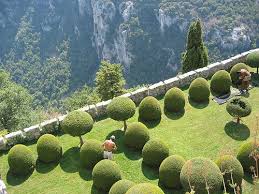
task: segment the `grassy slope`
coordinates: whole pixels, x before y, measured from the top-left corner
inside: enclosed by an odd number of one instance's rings
[[[196,107],[188,104],[186,108],[185,114],[181,117],[163,114],[161,122],[156,127],[155,124],[149,125],[151,138],[159,138],[164,141],[170,148],[171,154],[178,154],[183,156],[188,159],[198,156],[203,156],[215,160],[221,152],[229,152],[236,154],[237,149],[242,142],[253,135],[252,129],[255,122],[255,116],[259,111],[259,88],[251,90],[249,99],[253,107],[253,113],[248,117],[244,119],[244,123],[250,128],[250,130],[244,126],[237,130],[233,131],[233,123],[229,122],[233,119],[225,112],[225,105],[220,106],[212,101],[205,107]],[[55,166],[39,164],[33,174],[28,178],[16,178],[8,173],[7,155],[3,154],[0,158],[0,171],[4,176],[4,180],[7,184],[9,193],[30,194],[46,193],[51,194],[58,193],[67,194],[74,193],[101,194],[92,188],[91,172],[80,168],[79,161],[79,150],[75,147],[79,142],[79,138],[73,138],[67,135],[62,135],[59,138],[63,145],[64,151],[64,155],[59,165]],[[126,149],[123,145],[123,141],[122,132],[118,130],[123,124],[114,121],[110,119],[105,119],[96,123],[93,130],[88,134],[84,136],[85,140],[92,138],[102,141],[108,136],[115,134],[117,138],[117,142],[119,149],[115,156],[115,160],[120,166],[124,178],[138,182],[142,182],[149,181],[155,184],[158,184],[158,176],[157,172],[142,165],[141,153],[134,153]],[[245,181],[244,187],[244,194],[252,193],[253,186]],[[34,152],[36,158],[36,145],[30,145],[30,149]],[[137,121],[137,113],[129,122]],[[168,191],[165,193],[181,193],[183,192]],[[163,104],[163,99],[160,103]]]

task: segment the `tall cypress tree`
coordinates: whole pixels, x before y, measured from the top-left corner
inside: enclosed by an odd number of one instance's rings
[[[200,20],[196,20],[198,21],[193,22],[190,26],[187,39],[186,52],[183,53],[182,62],[182,68],[183,72],[186,72],[200,68],[208,65],[208,54],[207,49],[203,42],[202,35],[202,29]]]

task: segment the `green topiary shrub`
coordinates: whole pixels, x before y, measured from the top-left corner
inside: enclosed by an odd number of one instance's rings
[[[195,102],[204,102],[208,101],[210,94],[209,84],[208,83],[206,79],[202,78],[196,78],[191,84],[189,88],[189,95],[190,99],[194,101]]]
[[[240,146],[238,151],[237,158],[240,162],[243,167],[244,171],[251,173],[251,167],[256,167],[256,165],[255,160],[251,157],[250,157],[253,151],[256,150],[258,151],[259,145],[257,142],[256,144],[254,140],[252,140],[244,143]]]
[[[61,127],[64,132],[74,137],[77,136],[79,137],[80,141],[80,146],[84,145],[83,144],[83,140],[81,136],[87,133],[88,132],[90,132],[93,127],[93,124],[94,122],[90,114],[87,113],[82,111],[72,111],[67,115],[61,124]]]
[[[170,112],[179,112],[184,110],[185,104],[185,97],[183,91],[180,89],[175,87],[167,91],[166,95],[165,93],[164,105],[166,110]]]
[[[114,184],[113,185],[110,190],[109,193],[110,194],[125,194],[129,189],[135,185],[135,183],[131,181],[127,180],[123,179],[125,180],[120,180]]]
[[[124,131],[127,127],[126,120],[134,116],[136,108],[136,106],[134,102],[129,98],[125,97],[116,97],[118,98],[114,98],[107,108],[107,112],[110,118],[117,121],[124,121]]]
[[[230,155],[223,155],[225,156],[221,156],[216,162],[222,173],[226,173],[223,175],[226,186],[230,189],[231,189],[230,184],[232,182],[231,177],[231,172],[232,174],[233,180],[237,185],[241,186],[242,181],[244,174],[243,168],[240,162],[234,157]]]
[[[10,172],[16,175],[26,175],[30,173],[34,170],[35,166],[35,160],[33,156],[33,154],[29,148],[24,145],[18,144],[13,147],[10,150],[8,154],[8,161]]]
[[[80,158],[82,166],[86,168],[93,168],[99,161],[103,159],[103,151],[102,144],[100,141],[94,140],[87,140],[83,145],[80,150]]]
[[[106,191],[108,192],[114,183],[115,183],[120,180],[121,180],[121,173],[118,165],[114,162],[110,160],[102,160],[96,164],[93,169],[92,173],[93,185],[99,190]]]
[[[235,65],[231,68],[230,74],[232,82],[232,83],[236,85],[239,79],[237,72],[241,70],[242,69],[250,70],[249,69],[249,68],[246,64],[242,63],[239,63]]]
[[[259,61],[259,51],[256,51],[251,53],[247,56],[246,60],[246,64],[253,68],[257,68],[257,73],[258,75]]]
[[[217,96],[221,96],[230,93],[230,88],[232,84],[231,78],[229,73],[228,72],[224,70],[221,70],[217,72],[212,76],[210,85],[211,91],[213,91]]]
[[[59,161],[62,155],[62,147],[58,139],[53,135],[49,134],[45,134],[38,139],[37,143],[37,147],[38,159],[41,161],[46,163],[55,162]]]
[[[181,188],[180,177],[181,170],[185,162],[184,158],[180,156],[176,155],[172,155],[163,160],[163,161],[160,166],[159,171],[159,180],[161,184],[168,188]]]
[[[141,102],[139,106],[139,115],[140,119],[145,120],[143,121],[148,121],[159,120],[161,117],[161,110],[159,102],[157,99],[151,96],[147,96],[149,97],[144,98]]]
[[[206,187],[206,182],[208,183],[207,184],[210,188],[210,193],[216,193],[221,190],[222,183],[223,181],[223,177],[218,167],[215,163],[208,159],[206,158],[198,157],[190,160],[185,163],[181,171],[180,178],[181,183],[183,187],[186,191],[190,191],[189,183],[193,188],[194,186],[195,193],[202,194],[207,194]],[[205,179],[207,180],[205,183]]]
[[[143,161],[146,164],[150,166],[157,167],[159,167],[162,161],[169,156],[169,149],[162,141],[158,140],[149,140],[144,146],[142,151]]]
[[[127,147],[132,148],[136,150],[142,150],[142,149],[146,142],[150,139],[149,134],[148,128],[143,124],[139,122],[135,122],[137,123],[131,123],[128,128],[125,134],[124,138],[124,142]]]
[[[126,193],[127,194],[164,194],[164,192],[157,186],[150,183],[140,183],[142,184],[138,184],[130,188]]]

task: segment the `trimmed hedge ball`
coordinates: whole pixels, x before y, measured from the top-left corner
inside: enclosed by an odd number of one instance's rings
[[[16,175],[26,175],[30,173],[34,170],[35,166],[35,159],[34,159],[32,151],[26,146],[24,145],[18,144],[13,147],[10,150],[8,154],[8,161],[10,172]]]
[[[76,136],[80,136],[86,134],[86,133],[91,131],[94,122],[91,116],[91,115],[86,112],[80,111],[72,111],[67,115],[61,124],[61,127],[65,133],[69,134],[74,137]]]
[[[233,177],[234,183],[238,184],[240,187],[241,185],[244,174],[243,168],[241,164],[237,159],[237,158],[230,155],[223,155],[225,156],[221,156],[216,162],[221,171],[222,172],[226,172],[224,176],[223,174],[225,182],[229,189],[230,187],[229,183],[233,182],[231,180],[231,176],[230,171],[232,171],[232,175]]]
[[[238,84],[237,83],[239,79],[237,72],[241,70],[242,69],[250,70],[249,69],[249,68],[246,64],[242,63],[237,63],[239,64],[234,65],[231,69],[230,73],[231,79],[234,84]]]
[[[120,180],[121,180],[121,173],[118,165],[114,162],[106,159],[107,160],[102,160],[95,165],[92,172],[93,185],[99,190],[108,192],[114,183],[115,183]]]
[[[127,180],[123,179],[125,180],[120,180],[114,184],[113,185],[110,190],[109,193],[110,194],[125,194],[129,189],[135,185],[135,183],[131,181]]]
[[[258,151],[259,144],[252,140],[253,141],[248,141],[244,143],[240,146],[238,151],[237,158],[240,162],[243,167],[244,171],[251,173],[251,169],[250,168],[251,166],[256,167],[256,165],[255,161],[250,155],[256,148]]]
[[[111,118],[117,121],[124,121],[130,118],[135,114],[136,106],[134,102],[129,98],[125,97],[116,97],[118,98],[114,98],[110,104],[109,104],[107,108],[107,112],[110,118]]]
[[[203,102],[208,101],[210,94],[210,90],[209,85],[206,79],[202,78],[196,78],[191,84],[189,88],[189,95],[190,99],[194,101],[195,102]]]
[[[206,176],[207,183],[210,188],[210,192],[212,193],[216,193],[221,190],[222,183],[223,181],[223,177],[217,165],[212,161],[206,158],[201,157],[197,157],[190,160],[185,163],[181,171],[180,178],[181,183],[183,187],[186,191],[190,191],[189,184],[189,180],[191,185],[195,187],[195,192],[201,194],[205,194],[207,193],[206,188],[206,184],[204,180],[204,176]]]
[[[155,98],[151,96],[147,96],[149,97],[145,97],[141,102],[139,106],[139,116],[142,120],[147,121],[159,120],[161,117],[161,108],[158,100]]]
[[[164,194],[164,192],[157,186],[153,184],[149,183],[140,183],[142,184],[138,184],[130,188],[126,193],[127,194]]]
[[[37,147],[38,159],[41,161],[46,163],[55,162],[59,161],[62,156],[62,147],[58,139],[53,135],[49,134],[45,134],[38,139],[37,143]]]
[[[164,105],[166,110],[170,112],[179,112],[184,110],[185,104],[185,99],[184,92],[180,89],[175,87],[167,91],[166,95],[165,93]]]
[[[259,62],[259,51],[254,51],[256,52],[253,52],[249,54],[248,55],[246,59],[246,64],[250,66],[250,67],[257,68],[257,72],[258,74]]]
[[[88,140],[83,144],[83,145],[80,150],[80,158],[82,166],[88,168],[93,168],[97,163],[103,159],[103,153],[102,144],[101,142],[96,140],[90,140],[92,139]]]
[[[221,96],[230,93],[230,88],[232,84],[231,78],[229,73],[228,72],[224,70],[221,70],[217,72],[212,76],[210,85],[211,91],[213,91],[217,95]]]
[[[181,169],[185,163],[185,161],[183,157],[176,155],[172,155],[163,160],[163,161],[160,166],[159,171],[159,180],[161,184],[168,188],[179,188],[181,187],[180,178]]]
[[[153,140],[151,139],[145,144],[142,151],[143,161],[143,162],[149,166],[158,167],[159,167],[162,161],[169,156],[169,149],[162,141],[158,140]]]

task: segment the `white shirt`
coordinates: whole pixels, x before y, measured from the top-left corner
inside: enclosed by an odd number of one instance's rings
[[[0,180],[0,194],[6,194],[5,190],[6,192],[6,186],[2,180]]]

